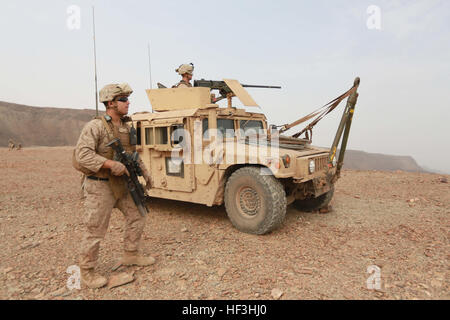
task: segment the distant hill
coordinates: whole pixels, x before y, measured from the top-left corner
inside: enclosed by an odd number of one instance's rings
[[[430,170],[425,170],[419,166],[415,160],[410,156],[398,156],[364,152],[355,150],[347,150],[345,155],[344,164],[344,168],[350,169],[361,170],[368,170],[391,171],[400,170],[404,171],[417,172],[425,172]]]
[[[78,110],[80,109],[57,108],[35,107],[4,102],[0,102],[0,146],[7,147],[9,138],[12,138],[16,143],[21,143],[23,147],[36,146],[74,146],[85,123],[92,119],[95,115],[95,110],[88,109]],[[397,170],[410,171],[424,171],[411,156],[396,156],[363,152],[363,151],[348,150],[346,154],[344,167],[349,169],[364,170],[383,170],[393,171]]]
[[[422,169],[426,172],[439,174],[446,175],[450,174],[450,172],[446,171],[439,170],[430,168],[426,166],[422,165]]]
[[[79,134],[85,123],[95,117],[95,110],[83,109],[83,110],[63,108],[35,107],[4,102],[0,102],[0,146],[6,147],[10,138],[17,143],[21,143],[23,147],[30,146],[60,146],[75,145],[78,139]]]

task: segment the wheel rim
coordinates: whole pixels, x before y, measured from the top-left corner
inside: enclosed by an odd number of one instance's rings
[[[260,210],[261,206],[261,200],[259,195],[256,190],[248,186],[242,186],[237,193],[236,202],[240,213],[245,216],[253,217],[257,215]]]

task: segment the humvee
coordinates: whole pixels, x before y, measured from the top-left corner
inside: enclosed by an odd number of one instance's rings
[[[224,81],[207,81],[195,81],[192,88],[164,88],[146,90],[154,112],[138,112],[131,116],[133,125],[137,131],[137,150],[153,179],[153,187],[146,192],[148,196],[215,206],[224,204],[228,216],[234,226],[241,231],[254,234],[266,234],[281,225],[285,217],[287,205],[293,204],[300,210],[316,210],[326,207],[332,198],[335,184],[341,167],[354,107],[357,95],[355,85],[353,91],[343,97],[350,96],[346,109],[331,149],[315,147],[308,138],[291,137],[280,134],[298,123],[282,126],[280,130],[273,126],[269,126],[263,113],[245,110],[232,105],[232,98],[237,96],[244,106],[258,106],[238,80],[223,79]],[[345,134],[338,161],[336,157],[336,148],[345,128]],[[220,107],[216,102],[225,97],[228,101],[228,107]],[[222,96],[218,99],[210,92],[217,88]]]

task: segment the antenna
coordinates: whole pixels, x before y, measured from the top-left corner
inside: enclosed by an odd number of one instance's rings
[[[94,53],[94,58],[95,76],[95,92],[96,110],[96,116],[98,116],[98,94],[97,77],[97,73],[96,54],[96,46],[95,27],[95,10],[93,5],[92,9],[93,17],[93,35]]]
[[[151,63],[150,48],[150,41],[148,44],[148,51],[149,67],[149,75],[150,89],[152,89],[152,83],[151,68]]]

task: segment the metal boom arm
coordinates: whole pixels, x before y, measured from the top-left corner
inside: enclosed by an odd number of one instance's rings
[[[331,164],[333,160],[336,155],[337,148],[342,136],[342,140],[337,163],[336,175],[334,177],[335,181],[339,178],[341,169],[343,165],[344,157],[353,118],[354,111],[358,97],[357,89],[360,83],[360,79],[361,78],[357,77],[354,82],[354,89],[347,101],[347,104],[343,114],[342,118],[332,145],[329,153],[328,163]]]

